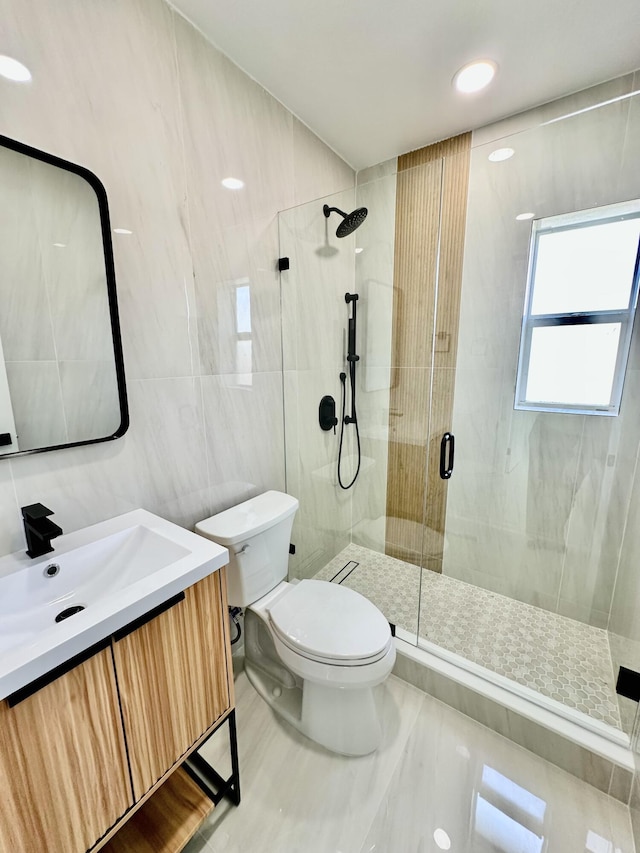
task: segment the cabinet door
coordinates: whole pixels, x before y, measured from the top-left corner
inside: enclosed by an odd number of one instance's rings
[[[135,796],[136,801],[155,783],[230,706],[227,616],[226,593],[223,598],[223,577],[221,572],[216,572],[186,591],[185,598],[141,627],[114,642],[113,646]]]
[[[11,708],[4,702],[0,703],[0,849],[4,853],[85,853],[133,803],[111,653],[107,648]]]

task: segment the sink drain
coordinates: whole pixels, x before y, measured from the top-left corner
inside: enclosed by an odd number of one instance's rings
[[[81,611],[85,609],[85,605],[76,605],[65,609],[58,614],[55,618],[55,622],[58,623]]]

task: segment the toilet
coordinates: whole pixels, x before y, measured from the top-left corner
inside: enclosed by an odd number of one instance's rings
[[[245,670],[252,685],[274,710],[307,737],[332,751],[347,755],[364,755],[375,751],[381,742],[382,729],[376,688],[389,676],[395,661],[395,647],[388,622],[374,604],[353,590],[327,581],[303,580],[297,583],[286,582],[290,537],[298,500],[278,491],[269,491],[196,524],[196,532],[226,547],[231,555],[227,573],[229,606],[245,607]]]

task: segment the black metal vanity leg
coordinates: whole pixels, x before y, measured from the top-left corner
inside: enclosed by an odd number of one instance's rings
[[[226,796],[236,806],[240,804],[240,785],[235,708],[224,721],[228,723],[232,769],[232,775],[226,780],[196,751],[184,762],[183,767],[189,775],[204,792],[216,805]],[[210,736],[216,733],[218,726]]]
[[[239,764],[238,753],[235,708],[229,716],[229,728],[230,746],[232,766],[232,786],[229,795],[232,801],[236,806],[240,804],[241,799],[240,786]]]

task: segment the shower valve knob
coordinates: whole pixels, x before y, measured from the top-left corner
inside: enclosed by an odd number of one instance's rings
[[[333,429],[335,435],[338,419],[336,416],[336,405],[335,400],[331,395],[326,395],[321,400],[319,406],[319,424],[322,430],[327,431]]]

